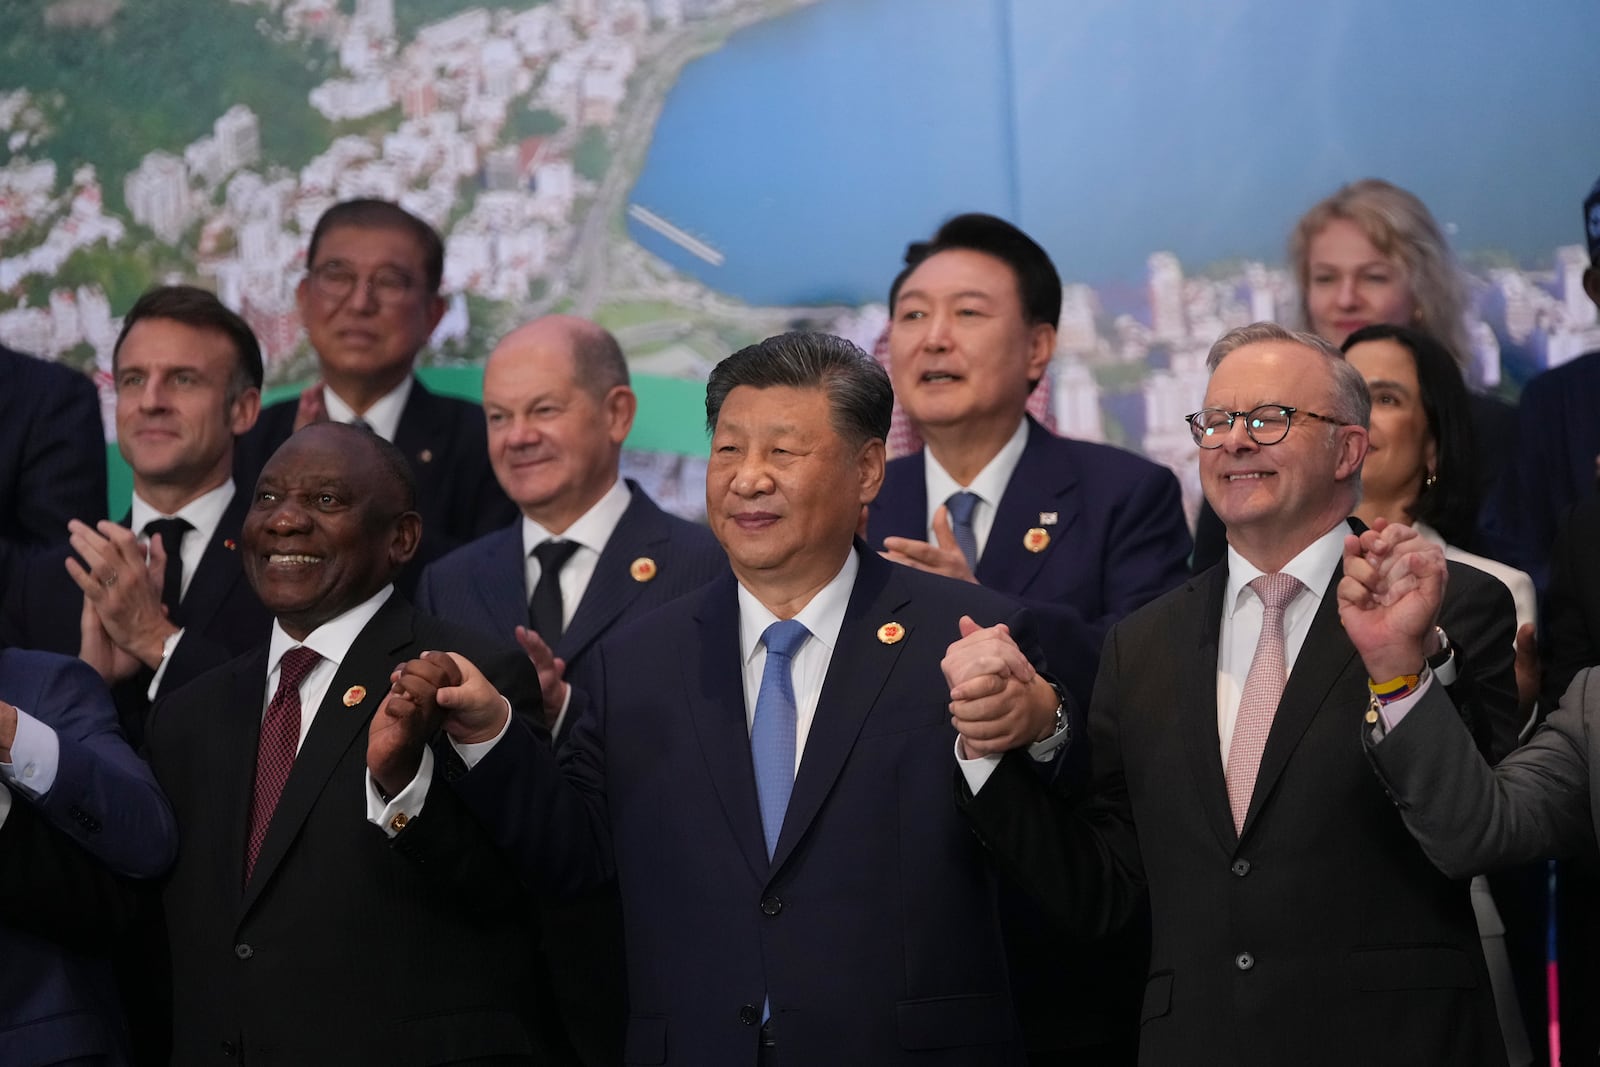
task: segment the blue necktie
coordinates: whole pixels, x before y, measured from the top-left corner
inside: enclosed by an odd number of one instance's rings
[[[957,545],[963,553],[969,568],[975,572],[978,559],[978,552],[973,521],[976,508],[981,498],[976,494],[964,490],[950,496],[945,503],[951,522]]]
[[[751,747],[764,832],[769,860],[775,850],[794,783],[797,739],[797,709],[791,673],[793,655],[811,633],[797,620],[773,622],[762,635],[766,658],[757,698],[751,733]]]

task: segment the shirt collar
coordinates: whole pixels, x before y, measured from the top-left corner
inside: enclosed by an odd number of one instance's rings
[[[1342,519],[1288,562],[1280,572],[1293,575],[1319,601],[1343,555],[1344,536],[1352,531],[1347,522]],[[1249,562],[1230,545],[1228,549],[1228,578],[1224,600],[1225,616],[1231,618],[1239,606],[1242,595],[1249,582],[1266,573]]]
[[[837,575],[826,585],[794,616],[828,650],[830,658],[837,641],[859,566],[856,551],[852,548]],[[741,663],[748,665],[757,650],[762,648],[761,638],[767,627],[779,619],[740,583],[737,592],[740,615]]]
[[[365,601],[323,624],[308,634],[304,641],[297,641],[287,634],[276,619],[273,623],[269,647],[268,670],[269,675],[277,669],[284,653],[296,646],[308,647],[336,665],[341,663],[359,634],[393,593],[393,585],[385,585],[382,589]]]
[[[407,375],[396,388],[378,399],[360,416],[377,435],[388,441],[393,442],[401,416],[415,380],[413,375]],[[354,410],[325,385],[323,391],[324,402],[330,421],[349,424],[358,417]]]
[[[930,511],[942,504],[954,493],[964,490],[973,492],[992,507],[997,506],[1025,450],[1028,434],[1028,420],[1023,416],[1011,437],[975,477],[970,485],[962,486],[943,468],[930,449],[925,449],[925,481]]]
[[[619,477],[599,500],[561,534],[554,534],[531,518],[524,516],[522,524],[524,557],[530,554],[536,546],[552,539],[573,542],[598,554],[602,552],[631,503],[631,491],[624,480]]]
[[[136,491],[132,496],[130,521],[132,530],[141,535],[146,525],[153,520],[169,517],[181,518],[188,522],[201,542],[208,543],[214,534],[235,493],[235,485],[231,477],[221,484],[189,502],[171,516],[166,516],[140,497]]]

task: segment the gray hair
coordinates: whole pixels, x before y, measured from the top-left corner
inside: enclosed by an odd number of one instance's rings
[[[707,431],[714,434],[722,405],[733,388],[747,386],[759,389],[774,387],[816,388],[826,391],[833,428],[855,448],[872,439],[887,439],[894,395],[884,367],[848,340],[818,332],[795,331],[768,338],[726,357],[712,371],[706,388]]]
[[[1236,350],[1251,345],[1265,343],[1296,344],[1311,350],[1323,358],[1334,384],[1333,409],[1327,414],[1349,424],[1368,428],[1370,424],[1370,395],[1364,378],[1345,358],[1337,347],[1315,334],[1291,330],[1273,322],[1256,322],[1227,332],[1212,345],[1207,357],[1207,368],[1214,373],[1224,358]]]

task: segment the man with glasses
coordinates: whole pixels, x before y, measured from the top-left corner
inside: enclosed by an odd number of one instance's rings
[[[1205,494],[1228,529],[1228,559],[1114,626],[1106,642],[1090,715],[1092,783],[1084,795],[1069,800],[1050,794],[1023,760],[962,761],[963,804],[980,838],[1058,921],[1085,937],[1115,929],[1147,888],[1155,934],[1140,1031],[1140,1063],[1504,1063],[1505,1056],[1466,883],[1448,880],[1427,861],[1364,761],[1356,733],[1370,696],[1368,671],[1341,627],[1334,594],[1368,444],[1369,399],[1364,380],[1332,347],[1312,336],[1261,323],[1231,331],[1213,346],[1204,408],[1190,417]],[[1483,655],[1509,683],[1512,607],[1503,586],[1477,571],[1451,567],[1451,587],[1464,615],[1503,613],[1505,628],[1457,656],[1437,629],[1429,637],[1435,672],[1460,678],[1452,692],[1477,713],[1464,660]]]
[[[443,268],[443,243],[434,228],[395,204],[372,198],[337,203],[319,218],[307,249],[307,273],[297,288],[298,307],[318,364],[320,379],[298,397],[265,407],[254,431],[241,443],[238,482],[250,487],[265,461],[292,432],[307,424],[327,420],[365,426],[401,449],[414,471],[425,536],[416,558],[399,579],[409,593],[422,566],[453,548],[511,522],[517,512],[500,488],[488,463],[484,416],[477,405],[432,393],[413,376],[417,356],[442,317],[446,304],[439,291]]]

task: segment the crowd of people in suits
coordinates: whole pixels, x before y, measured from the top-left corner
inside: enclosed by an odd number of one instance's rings
[[[1218,338],[1190,425],[1207,506],[1192,539],[1173,473],[1126,450],[1057,436],[1027,409],[1055,351],[1063,285],[1045,250],[1001,218],[960,214],[906,251],[879,360],[825,333],[783,333],[728,355],[707,382],[706,523],[670,516],[618,469],[639,406],[618,341],[596,322],[549,314],[507,333],[485,362],[481,406],[428,391],[414,367],[442,313],[443,245],[433,228],[392,202],[344,201],[317,221],[296,295],[319,375],[297,398],[262,407],[262,354],[247,324],[202,288],[161,285],[128,309],[113,357],[116,443],[133,476],[130,510],[111,522],[95,390],[71,371],[0,349],[0,1064],[40,1064],[1069,1064],[1546,1062],[1543,860],[1594,861],[1600,800],[1589,784],[1600,613],[1594,353],[1533,382],[1520,415],[1468,386],[1460,285],[1443,234],[1414,195],[1367,179],[1314,206],[1290,239],[1305,329],[1258,322]],[[1600,1057],[1580,1000],[1596,988],[1593,908],[1566,895],[1562,1063]],[[1584,204],[1591,254],[1600,265],[1600,184]],[[892,412],[907,419],[916,447],[890,456]]]

